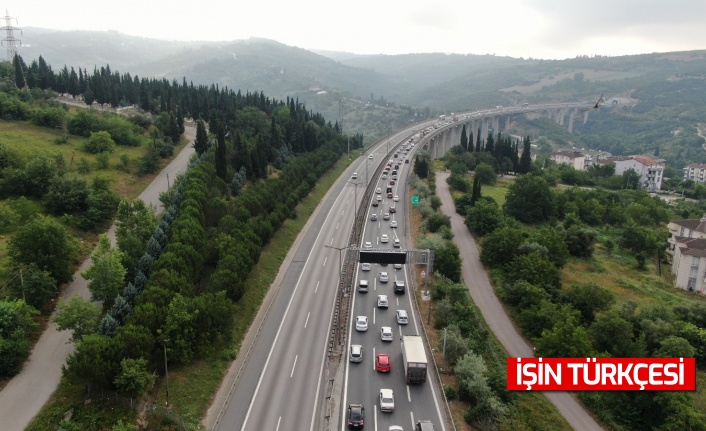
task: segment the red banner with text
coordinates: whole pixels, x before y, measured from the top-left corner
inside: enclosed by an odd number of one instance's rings
[[[695,390],[696,368],[694,358],[507,358],[507,390],[565,390],[569,391],[582,390]]]

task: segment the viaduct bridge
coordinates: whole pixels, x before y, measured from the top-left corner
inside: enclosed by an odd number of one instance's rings
[[[491,128],[495,135],[508,129],[514,117],[518,115],[537,112],[551,118],[559,124],[567,127],[571,134],[577,117],[582,119],[584,125],[593,107],[585,103],[556,103],[554,104],[527,105],[510,107],[500,107],[455,115],[456,120],[451,119],[442,124],[437,123],[424,129],[423,147],[435,159],[441,158],[451,147],[460,144],[462,126],[466,125],[467,133],[473,132],[474,136],[478,133],[479,127],[481,139],[485,140]]]

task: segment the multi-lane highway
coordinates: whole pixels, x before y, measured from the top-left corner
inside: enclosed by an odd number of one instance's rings
[[[358,288],[354,292],[347,352],[351,345],[361,345],[363,349],[363,362],[352,362],[346,357],[345,387],[342,405],[344,412],[341,419],[341,430],[347,427],[346,408],[348,404],[363,404],[365,408],[365,425],[375,430],[387,430],[390,425],[398,425],[406,429],[412,429],[417,420],[432,420],[437,430],[446,430],[444,408],[440,401],[431,363],[426,383],[409,386],[405,381],[400,339],[402,335],[420,335],[419,318],[414,312],[407,265],[396,268],[392,265],[371,264],[370,269],[365,271],[359,263],[354,285],[358,287],[360,280],[368,280],[368,292],[360,292]],[[361,245],[364,249],[368,241],[373,249],[396,249],[394,240],[399,240],[399,249],[412,248],[411,243],[405,234],[407,203],[410,199],[406,192],[406,180],[412,167],[403,160],[412,157],[401,152],[398,157],[390,159],[391,172],[397,167],[398,179],[392,187],[392,198],[387,195],[386,190],[391,178],[390,173],[373,179],[382,193],[373,195],[372,200],[383,197],[378,206],[373,206],[372,202],[362,202],[369,207],[368,219],[363,232]],[[380,412],[379,389],[393,389],[395,412]],[[375,366],[375,356],[382,353],[389,355],[392,370],[388,373],[377,372]],[[357,331],[356,316],[367,316],[368,326],[367,331]],[[381,330],[383,326],[392,327],[393,341],[381,341]],[[409,316],[408,324],[398,324],[396,317],[397,310],[405,310]],[[395,294],[393,287],[396,279],[405,281],[405,294]],[[378,295],[387,295],[389,308],[378,308]],[[390,281],[381,282],[381,275],[385,271]],[[387,242],[381,242],[383,235],[387,235]],[[397,210],[393,213],[389,212],[391,207]],[[371,220],[374,213],[376,220]]]
[[[303,236],[292,256],[284,265],[288,269],[272,289],[276,292],[253,346],[243,346],[241,355],[247,355],[247,359],[237,373],[238,377],[225,403],[212,407],[212,428],[222,430],[319,430],[325,427],[323,408],[326,395],[328,366],[327,349],[340,274],[340,253],[336,248],[347,247],[356,209],[360,205],[370,205],[369,201],[361,204],[366,181],[379,181],[372,176],[377,167],[388,159],[386,152],[410,134],[409,130],[396,134],[372,147],[369,151],[372,158],[366,157],[356,162],[333,187],[312,217],[308,226],[308,233]],[[374,373],[366,354],[369,372],[348,388],[360,386],[360,394],[368,387],[374,391],[365,395],[366,413],[373,415],[375,402],[379,389],[377,383],[370,383],[381,377]],[[428,383],[411,389],[412,402],[427,405],[435,405],[430,392],[426,395],[421,395],[432,386]],[[400,377],[401,359],[393,355],[399,352],[399,340],[390,351],[394,358],[392,378]],[[401,221],[404,214],[404,185],[398,185],[397,190],[399,211],[394,218]],[[408,396],[403,385],[391,386],[399,396],[400,416]],[[400,308],[405,308],[413,316],[408,294],[400,296]],[[371,329],[366,335],[379,338],[379,325],[374,323],[371,315]],[[390,295],[391,302],[388,313],[394,314],[398,306],[396,298]],[[417,333],[415,319],[411,318],[408,333]],[[406,164],[398,179],[403,183],[410,164]],[[390,199],[385,198],[385,203],[378,208],[389,210]],[[398,421],[407,427],[411,416],[408,412],[406,421]],[[366,227],[365,235],[373,235],[373,228]],[[432,413],[419,409],[426,418]],[[357,172],[357,179],[351,179],[352,172]],[[406,409],[412,413],[408,401]],[[345,407],[339,411],[344,417]],[[395,239],[391,234],[390,246]],[[401,278],[404,271],[397,271]],[[390,273],[396,271],[390,265]],[[385,229],[390,230],[387,220]]]

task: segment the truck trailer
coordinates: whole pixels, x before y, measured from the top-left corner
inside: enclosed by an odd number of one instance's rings
[[[402,352],[404,364],[405,378],[407,383],[415,384],[424,383],[427,375],[427,367],[428,363],[422,337],[418,336],[402,336]]]

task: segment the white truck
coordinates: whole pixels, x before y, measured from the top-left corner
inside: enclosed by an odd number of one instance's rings
[[[402,336],[402,352],[404,364],[405,378],[407,383],[417,384],[425,382],[427,374],[427,359],[422,337],[418,336]]]

